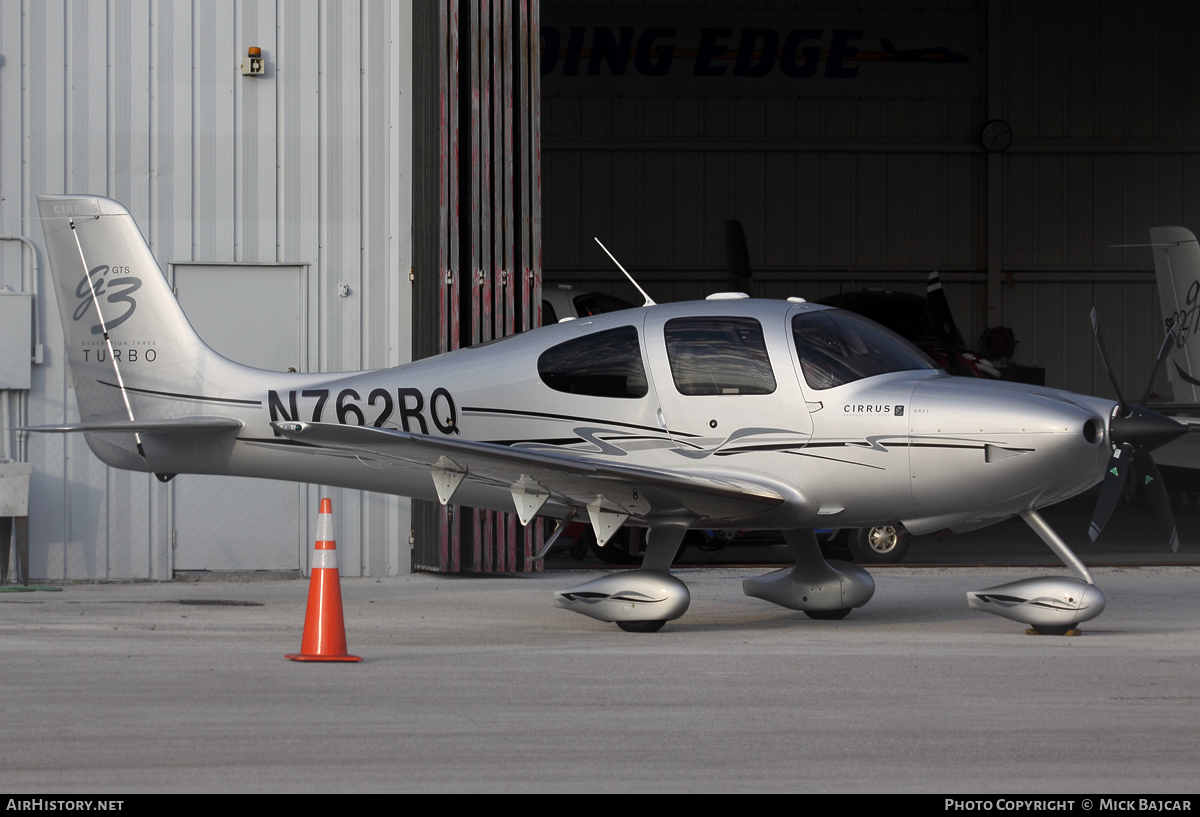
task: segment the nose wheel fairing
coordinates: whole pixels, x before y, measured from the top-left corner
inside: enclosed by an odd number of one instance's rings
[[[1021,580],[967,594],[970,609],[987,612],[1041,629],[1069,628],[1098,616],[1105,608],[1106,600],[1099,588],[1072,577],[1039,577]]]
[[[1093,579],[1086,566],[1035,510],[1020,514],[1023,519],[1071,570],[1073,577],[1053,576],[1024,579],[978,591],[967,592],[969,609],[986,612],[1029,625],[1040,634],[1066,634],[1078,624],[1096,618],[1106,607],[1105,595],[1093,584]]]

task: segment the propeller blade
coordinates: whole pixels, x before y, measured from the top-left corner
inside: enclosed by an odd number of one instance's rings
[[[1098,538],[1116,506],[1127,475],[1130,462],[1133,458],[1133,445],[1126,443],[1114,449],[1108,463],[1107,470],[1101,488],[1100,494],[1089,530],[1089,536],[1093,542]]]
[[[1142,487],[1155,512],[1161,526],[1170,533],[1169,542],[1174,553],[1178,551],[1179,540],[1168,494],[1162,477],[1152,457],[1148,454],[1140,454],[1135,459],[1138,472],[1141,477]]]
[[[1094,306],[1091,312],[1091,319],[1094,335],[1098,348],[1102,363],[1116,392],[1122,416],[1128,416],[1129,409],[1109,363],[1099,326],[1098,317]]]
[[[1139,404],[1145,406],[1150,396],[1157,373],[1163,361],[1167,355],[1179,330],[1178,324],[1174,323],[1168,330],[1166,338],[1165,338],[1152,370],[1149,381]]]

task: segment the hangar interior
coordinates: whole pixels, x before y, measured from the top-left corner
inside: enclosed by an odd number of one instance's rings
[[[985,327],[1010,326],[1017,341],[1015,361],[1045,368],[1045,385],[1094,395],[1112,392],[1092,339],[1088,312],[1095,304],[1125,393],[1141,393],[1163,333],[1150,250],[1112,245],[1147,244],[1151,225],[1195,226],[1200,215],[1200,58],[1197,54],[1200,12],[1187,3],[945,2],[544,4],[541,23],[560,44],[558,59],[543,55],[544,258],[546,283],[612,292],[634,301],[635,293],[592,242],[599,235],[657,300],[696,298],[728,286],[724,221],[737,218],[745,228],[756,296],[820,298],[844,290],[874,287],[923,293],[928,272],[938,270],[960,328],[973,349]],[[603,46],[623,36],[637,48],[676,50],[668,76],[646,76],[636,58],[613,60]],[[1012,142],[995,153],[984,148],[981,132],[991,119],[1007,124]],[[785,60],[782,47],[798,31],[801,53]],[[766,42],[782,44],[775,65],[762,56]],[[1160,374],[1155,391],[1169,398],[1167,378]]]
[[[1096,305],[1123,390],[1140,394],[1163,332],[1151,258],[1145,244],[1151,225],[1195,227],[1200,210],[1200,11],[1180,0],[1083,2],[956,1],[551,3],[534,0],[443,0],[437,3],[280,3],[263,0],[83,3],[22,1],[0,5],[0,219],[0,283],[32,301],[29,375],[3,384],[6,426],[70,421],[75,408],[36,220],[36,194],[87,191],[127,203],[195,322],[215,316],[210,342],[245,341],[226,353],[271,368],[295,358],[301,372],[388,366],[540,323],[538,287],[605,292],[638,302],[634,291],[592,241],[598,236],[660,303],[730,289],[725,222],[736,219],[745,229],[755,296],[816,298],[866,287],[923,293],[928,272],[939,271],[962,334],[973,347],[986,327],[1010,326],[1018,343],[1013,360],[1045,369],[1045,385],[1098,395],[1111,391],[1092,340],[1088,312]],[[102,465],[79,438],[31,437],[8,431],[4,456],[31,464],[31,573],[45,578],[168,578],[186,567],[204,536],[242,569],[305,570],[320,486],[275,484],[253,489],[184,477],[169,485]],[[435,509],[365,492],[334,490],[345,573],[368,575],[435,570],[522,569],[463,514],[451,531]],[[249,45],[261,46],[266,72],[249,78],[238,69]],[[263,521],[262,506],[299,521],[283,532]],[[482,526],[529,547],[504,518]],[[1009,138],[981,138],[993,120]],[[270,536],[280,544],[245,561]],[[241,330],[256,322],[269,342]],[[1163,373],[1156,393],[1172,394]]]
[[[1182,3],[886,2],[713,2],[541,3],[539,24],[542,286],[576,293],[603,292],[640,304],[641,298],[593,240],[601,239],[658,302],[697,298],[734,287],[759,297],[816,299],[866,288],[924,294],[929,273],[937,270],[967,345],[978,350],[985,329],[1007,326],[1016,341],[1012,362],[1037,370],[1045,385],[1102,396],[1112,391],[1094,344],[1089,315],[1095,305],[1124,392],[1141,394],[1164,333],[1150,251],[1145,245],[1151,225],[1189,225],[1200,211],[1197,187],[1200,112],[1191,90],[1200,78],[1196,10]],[[429,527],[427,565],[442,570],[487,567],[490,544],[477,519],[449,528],[476,552],[446,560],[446,521]],[[733,278],[727,230],[733,220],[744,230],[753,280]],[[1172,397],[1164,370],[1156,377],[1155,394]],[[467,21],[477,6],[450,2]],[[433,530],[442,538],[440,554],[433,552]]]

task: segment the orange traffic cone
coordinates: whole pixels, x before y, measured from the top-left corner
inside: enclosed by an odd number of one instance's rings
[[[362,657],[347,655],[345,632],[337,561],[336,544],[333,538],[331,499],[321,498],[316,540],[311,569],[310,588],[300,654],[287,654],[287,658],[298,661],[360,662]]]

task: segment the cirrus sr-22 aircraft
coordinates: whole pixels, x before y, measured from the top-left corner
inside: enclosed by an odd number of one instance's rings
[[[116,201],[86,194],[38,197],[81,422],[36,430],[83,433],[94,455],[113,467],[170,476],[181,473],[220,474],[314,482],[516,513],[524,525],[541,515],[566,523],[585,513],[602,545],[624,524],[649,529],[643,565],[555,593],[557,605],[633,631],[651,632],[686,613],[691,594],[668,570],[687,528],[782,530],[796,566],[743,581],[746,594],[819,618],[839,618],[870,600],[875,588],[870,574],[854,564],[823,559],[813,530],[899,523],[909,534],[971,530],[1020,515],[1067,564],[1074,576],[1034,578],[969,594],[970,605],[1059,634],[1101,613],[1105,600],[1086,568],[1039,515],[1039,510],[1105,481],[1093,526],[1097,534],[1116,502],[1129,460],[1156,476],[1149,452],[1187,428],[1138,405],[1039,387],[949,376],[911,344],[862,316],[800,300],[755,300],[736,295],[634,309],[561,323],[390,369],[349,373],[285,373],[253,369],[216,355],[193,331],[131,215]],[[1168,502],[1163,521],[1175,540]]]

